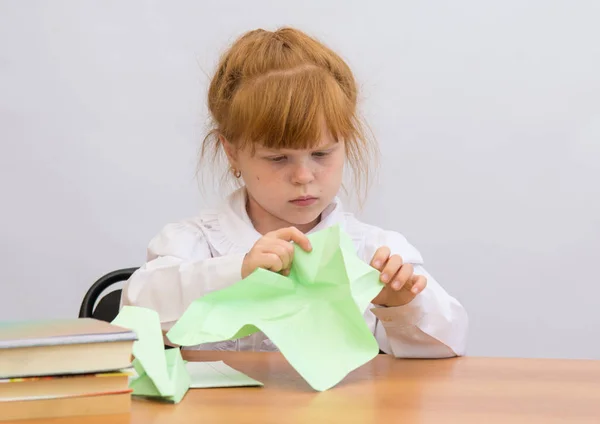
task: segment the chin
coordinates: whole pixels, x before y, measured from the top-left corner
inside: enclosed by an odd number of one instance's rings
[[[309,219],[295,219],[292,221],[288,223],[292,224],[294,226],[298,226],[307,225],[312,223],[317,219],[319,215],[316,216]]]
[[[287,214],[287,218],[286,221],[293,225],[304,225],[309,224],[313,222],[318,219],[323,210],[320,209],[312,209],[314,210],[309,210]]]

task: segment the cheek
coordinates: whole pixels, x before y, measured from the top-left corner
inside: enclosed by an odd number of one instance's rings
[[[332,160],[324,166],[321,167],[320,173],[322,178],[326,178],[327,180],[331,180],[336,181],[341,179],[343,174],[344,164],[344,157],[340,158],[332,158]]]
[[[267,167],[269,166],[259,166],[253,168],[245,175],[244,179],[247,186],[260,191],[272,191],[274,186],[282,178]]]
[[[269,178],[266,179],[267,167],[265,166],[257,160],[252,158],[253,159],[247,159],[243,164],[242,169],[244,177],[246,183],[252,183],[258,181],[265,181]]]
[[[333,161],[324,166],[320,166],[317,176],[317,183],[319,186],[319,190],[322,194],[329,195],[333,195],[338,192],[341,186],[343,178],[343,172],[344,160],[338,163]]]

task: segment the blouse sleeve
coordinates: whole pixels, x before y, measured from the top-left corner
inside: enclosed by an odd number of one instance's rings
[[[199,225],[193,222],[186,221],[167,225],[149,244],[147,254],[147,262],[133,274],[124,286],[120,306],[131,305],[149,308],[157,311],[162,324],[174,323],[194,300],[210,292],[221,289],[241,280],[241,269],[244,254],[237,254],[218,257],[213,257],[205,235]]]
[[[365,261],[370,262],[376,250],[383,245],[389,247],[392,254],[399,254],[405,262],[413,265],[415,274],[424,275],[427,279],[427,287],[408,304],[395,307],[385,307],[373,306],[371,310],[379,321],[376,327],[375,334],[383,350],[398,357],[409,358],[438,358],[465,355],[468,324],[467,313],[458,300],[448,294],[444,289],[424,268],[421,254],[399,233],[372,228],[371,232],[367,235],[364,248]]]

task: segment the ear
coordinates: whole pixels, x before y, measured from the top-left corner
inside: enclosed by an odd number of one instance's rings
[[[235,146],[231,143],[221,134],[219,136],[219,140],[228,159],[231,167],[237,168],[238,159],[237,158],[237,150]]]

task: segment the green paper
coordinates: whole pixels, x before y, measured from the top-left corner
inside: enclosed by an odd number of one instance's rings
[[[133,395],[152,398],[174,403],[178,403],[186,393],[190,384],[190,379],[179,349],[172,349],[166,350],[164,346],[159,317],[156,311],[145,308],[130,306],[124,306],[112,323],[119,326],[130,329],[136,332],[138,339],[133,345],[133,353],[135,357],[133,364],[138,376],[130,380],[129,386],[133,391]]]
[[[167,334],[170,341],[183,346],[241,338],[260,330],[272,340],[289,362],[315,390],[326,390],[334,386],[351,371],[371,360],[379,351],[378,343],[365,322],[363,312],[384,286],[379,280],[379,272],[362,261],[356,254],[352,240],[337,225],[309,235],[313,249],[309,254],[296,245],[290,275],[286,276],[259,268],[246,278],[227,288],[212,292],[194,301]]]
[[[187,362],[186,367],[191,379],[190,388],[215,388],[228,387],[263,386],[263,383],[253,379],[227,365],[222,361],[215,361],[211,362]]]

